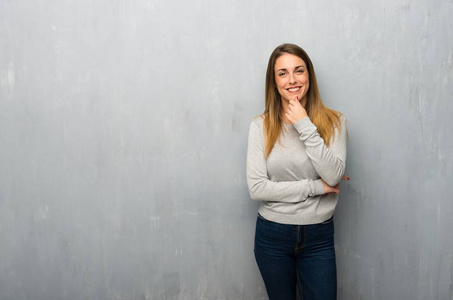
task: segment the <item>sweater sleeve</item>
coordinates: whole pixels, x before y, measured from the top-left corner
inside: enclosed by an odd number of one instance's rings
[[[345,121],[345,117],[341,115],[341,131],[338,131],[338,128],[335,129],[335,135],[329,147],[326,146],[323,140],[317,131],[317,127],[312,123],[307,116],[294,125],[306,147],[306,153],[311,160],[315,169],[323,180],[330,186],[335,186],[341,179],[345,171],[346,155],[346,146],[347,134]]]
[[[274,201],[292,203],[304,201],[311,196],[324,194],[324,187],[320,179],[315,180],[307,179],[296,181],[286,181],[276,182],[269,180],[266,161],[264,153],[263,130],[254,120],[250,127],[248,140],[247,161],[247,181],[250,195],[253,200],[268,201]]]

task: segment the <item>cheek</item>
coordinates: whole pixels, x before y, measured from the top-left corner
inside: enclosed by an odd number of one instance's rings
[[[284,89],[279,86],[277,86],[277,88],[278,94],[282,96],[283,94]]]
[[[277,78],[275,82],[276,82],[277,89],[278,87],[279,89],[283,87],[285,84],[284,80],[280,79]]]

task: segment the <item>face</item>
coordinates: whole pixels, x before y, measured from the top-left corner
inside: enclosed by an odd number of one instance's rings
[[[304,106],[307,98],[307,94],[309,87],[309,74],[305,62],[298,56],[291,54],[284,54],[276,60],[274,68],[276,86],[280,95],[281,95],[282,101],[289,101],[291,99],[296,99],[296,95]]]

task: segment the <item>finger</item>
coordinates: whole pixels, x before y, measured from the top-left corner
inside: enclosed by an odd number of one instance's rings
[[[300,102],[296,99],[290,99],[289,104],[290,102],[290,104],[295,106],[300,105]]]
[[[349,181],[350,179],[350,178],[346,176],[342,176],[342,179],[346,181]]]

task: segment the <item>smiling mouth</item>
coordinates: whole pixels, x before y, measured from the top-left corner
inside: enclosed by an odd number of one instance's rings
[[[302,87],[294,87],[286,89],[288,92],[292,93],[299,92],[301,88]]]

